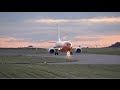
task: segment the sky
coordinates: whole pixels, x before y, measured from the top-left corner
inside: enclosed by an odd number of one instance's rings
[[[54,43],[50,43],[50,41],[57,41],[57,24],[59,24],[59,28],[61,40],[70,40],[75,47],[80,45],[83,47],[105,47],[120,41],[120,12],[0,12],[0,47],[10,47],[14,48],[19,47],[26,47],[30,45],[37,47],[49,48],[54,46]]]

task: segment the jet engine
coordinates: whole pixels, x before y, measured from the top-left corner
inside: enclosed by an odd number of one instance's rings
[[[51,48],[47,51],[51,54],[53,54],[55,52],[54,48]]]
[[[75,49],[76,54],[77,53],[81,53],[82,51],[82,49],[78,47],[78,48]]]

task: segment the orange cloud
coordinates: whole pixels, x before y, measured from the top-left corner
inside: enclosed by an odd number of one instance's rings
[[[37,19],[39,20],[34,20],[34,22],[43,23],[59,23],[64,22],[68,22],[70,20],[58,19]]]
[[[86,22],[96,23],[101,22],[106,23],[104,22],[109,23],[115,23],[120,22],[120,17],[99,17],[95,18],[83,19],[76,19],[78,20],[74,19],[41,19],[33,20],[33,22],[42,23],[72,23],[70,22],[74,23],[79,23],[84,22],[88,23]]]
[[[100,47],[103,47],[110,46],[110,45],[115,43],[116,42],[120,42],[120,38],[119,40],[120,36],[118,35],[113,35],[109,36],[101,35],[96,35],[92,36],[75,36],[75,38],[89,39],[88,40],[88,41],[83,41],[85,40],[77,42],[73,42],[73,45],[77,46],[75,45],[79,46],[77,45],[82,45],[85,46],[83,45],[88,46],[92,46],[93,47],[94,46],[95,48],[96,45]],[[101,38],[99,40],[93,41],[89,41],[90,37],[91,38]]]
[[[8,37],[4,38],[6,37],[3,38],[0,38],[0,47],[9,47],[13,48],[22,47],[26,47],[30,45],[33,45],[35,47],[51,47],[55,44],[52,43],[46,42],[37,43],[29,42],[21,42],[23,41],[19,42],[16,40],[24,40],[24,38],[20,38]],[[12,42],[13,41],[15,42]]]
[[[120,35],[109,35],[111,36],[107,35],[109,36],[105,35],[93,35],[95,36],[89,35],[79,35],[81,36],[76,36],[73,38],[86,38],[84,39],[88,38],[86,39],[93,38],[100,38],[106,40],[118,40],[119,42]]]
[[[97,18],[85,19],[81,19],[81,21],[86,22],[104,22],[113,23],[120,22],[120,17],[99,17]]]
[[[45,42],[39,43],[25,42],[0,42],[0,47],[9,47],[13,48],[22,47],[26,47],[30,45],[34,46],[35,47],[42,47],[46,48],[49,47],[53,47],[55,45],[53,43]]]
[[[83,39],[96,38],[98,35],[91,36],[85,35],[84,36],[82,35],[78,36],[73,37],[75,38]]]
[[[0,38],[0,42],[9,41],[13,41],[20,40],[24,40],[24,38],[20,38],[8,37],[2,37],[4,38]]]

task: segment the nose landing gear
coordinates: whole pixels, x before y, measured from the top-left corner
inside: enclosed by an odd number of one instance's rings
[[[67,54],[68,56],[74,54],[72,52],[68,51],[67,50]]]

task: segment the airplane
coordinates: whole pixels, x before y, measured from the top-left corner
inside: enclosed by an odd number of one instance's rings
[[[62,41],[60,38],[59,27],[57,23],[58,38],[58,41],[54,42],[49,42],[51,43],[55,43],[55,46],[49,49],[48,50],[49,53],[52,54],[59,55],[57,54],[61,51],[62,52],[67,52],[67,55],[72,55],[74,50],[76,53],[81,53],[82,51],[81,47],[80,46],[78,47],[73,47],[71,42],[69,41]]]

